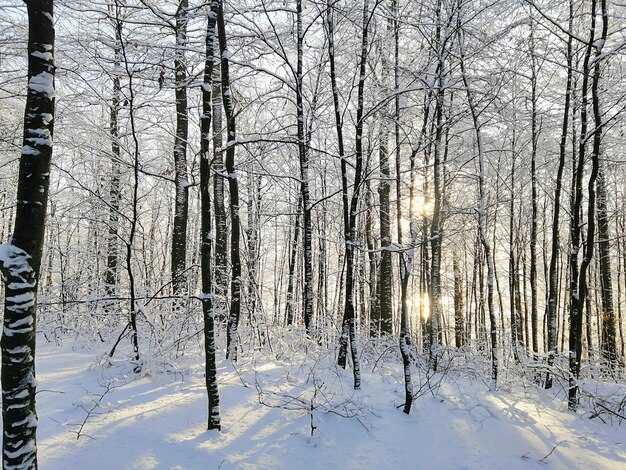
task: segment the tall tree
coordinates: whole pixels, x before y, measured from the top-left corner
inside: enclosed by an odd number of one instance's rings
[[[185,275],[187,244],[187,229],[189,204],[188,191],[189,186],[187,164],[188,119],[187,102],[187,78],[185,52],[187,44],[188,6],[188,0],[180,0],[175,16],[174,32],[176,37],[174,66],[175,72],[176,131],[174,146],[175,189],[174,218],[172,232],[171,263],[173,293],[178,294],[186,290],[186,282]]]
[[[580,248],[583,189],[583,178],[585,163],[586,144],[588,139],[589,80],[591,76],[591,63],[596,31],[597,0],[592,0],[589,37],[586,43],[583,61],[580,114],[580,136],[578,150],[576,171],[574,175],[574,208],[571,222],[570,297],[569,374],[568,408],[574,411],[578,405],[578,385],[577,381],[581,370],[583,315],[588,294],[587,289],[587,271],[593,257],[595,238],[595,211],[596,203],[595,182],[598,174],[599,152],[599,139],[597,145],[594,137],[594,145],[591,156],[592,168],[588,182],[587,231],[587,236],[583,243],[583,258],[579,268],[578,263],[578,255]],[[592,98],[594,113],[599,104],[594,102],[598,99],[599,76],[594,75],[592,82]]]
[[[389,161],[389,108],[386,104],[382,109],[380,126],[379,155],[380,181],[378,189],[380,212],[380,237],[381,253],[376,287],[375,291],[377,316],[375,328],[381,334],[392,335],[392,317],[393,277],[391,253],[391,222],[390,199],[391,177]],[[395,42],[396,32],[395,19],[396,2],[392,1],[390,5],[391,14],[387,26],[387,36],[384,40],[382,49],[382,89],[384,93],[388,92],[388,86],[386,86],[392,71],[385,56],[390,48],[389,35]],[[397,62],[395,46],[394,47],[394,69],[397,69]],[[383,100],[388,99],[384,95]]]
[[[217,18],[217,25],[221,62],[221,86],[223,106],[227,123],[226,128],[227,132],[226,155],[225,163],[228,181],[230,200],[231,239],[230,247],[231,269],[231,292],[230,307],[227,330],[227,357],[236,362],[237,356],[237,333],[241,308],[241,285],[240,230],[239,200],[238,179],[235,166],[236,124],[233,99],[230,82],[229,61],[231,54],[227,47],[227,40],[224,17],[224,7],[223,0],[220,0]]]
[[[600,38],[595,44],[594,69],[592,89],[593,111],[595,128],[593,138],[593,156],[598,159],[597,201],[598,244],[601,285],[601,336],[600,349],[609,369],[613,369],[617,364],[617,353],[615,319],[613,296],[609,220],[607,209],[607,193],[605,168],[600,160],[601,146],[604,125],[599,93],[599,82],[601,78],[601,65],[603,61],[603,48],[607,38],[608,30],[608,13],[606,0],[601,0],[600,6],[601,10],[602,26]]]
[[[216,313],[213,298],[213,274],[211,269],[212,253],[211,210],[211,202],[209,185],[211,164],[209,151],[211,138],[210,128],[213,103],[211,94],[217,89],[211,85],[214,78],[213,72],[215,61],[216,24],[218,9],[218,0],[212,0],[207,17],[207,26],[205,40],[206,52],[202,93],[201,138],[200,182],[201,198],[201,253],[202,299],[204,326],[205,369],[205,382],[208,398],[208,411],[207,430],[220,429],[220,415],[218,386],[217,382],[215,332],[214,326]],[[216,154],[221,150],[215,149]]]
[[[549,271],[549,286],[547,312],[548,334],[548,371],[546,377],[545,386],[546,390],[552,387],[552,377],[549,369],[553,366],[557,347],[557,304],[558,288],[557,263],[559,256],[559,234],[560,204],[563,174],[567,149],[567,140],[572,89],[572,59],[573,1],[569,1],[569,14],[567,48],[566,52],[567,76],[561,135],[559,146],[559,162],[556,176],[553,213],[551,253]]]
[[[479,112],[474,101],[465,65],[466,51],[465,53],[464,35],[461,27],[459,14],[459,43],[461,72],[474,129],[478,160],[478,192],[479,199],[477,212],[478,216],[478,230],[480,242],[482,246],[487,267],[487,307],[490,324],[491,360],[492,365],[491,372],[491,389],[495,389],[497,383],[499,359],[498,360],[497,325],[494,304],[494,265],[492,248],[487,236],[487,197],[485,185],[486,181],[486,168],[485,153],[482,136],[482,125]]]
[[[451,37],[451,23],[454,16],[450,11],[448,18],[444,22],[443,0],[438,0],[435,13],[435,34],[434,41],[436,64],[436,69],[433,81],[434,111],[433,119],[434,133],[432,144],[433,192],[433,209],[429,237],[431,253],[429,292],[429,310],[426,324],[428,347],[431,364],[436,371],[440,345],[439,341],[441,313],[442,308],[441,299],[442,292],[441,275],[443,236],[444,185],[442,153],[444,130],[444,112],[446,65],[446,59],[448,48],[448,43]]]
[[[453,254],[454,289],[454,310],[455,314],[454,318],[455,322],[454,324],[455,334],[455,346],[458,348],[462,348],[465,342],[464,319],[464,312],[463,279],[460,268],[460,262],[458,253],[456,250]]]
[[[538,221],[537,186],[537,171],[536,167],[538,139],[539,132],[537,118],[537,66],[536,62],[534,26],[531,19],[530,29],[529,52],[531,64],[531,74],[530,78],[531,92],[531,216],[530,239],[530,268],[531,312],[531,330],[533,357],[537,361],[538,353],[538,329],[537,258],[537,239]]]
[[[19,168],[15,222],[12,236],[9,242],[0,246],[0,261],[5,283],[4,317],[1,342],[2,362],[1,376],[3,429],[3,469],[37,468],[37,446],[36,439],[37,417],[35,406],[36,384],[35,378],[37,285],[39,278],[44,237],[49,184],[50,167],[53,147],[53,132],[55,112],[55,73],[54,56],[55,36],[53,0],[31,0],[26,2],[29,26],[28,41],[28,80],[26,104],[24,113],[23,140]]]
[[[302,207],[304,271],[303,302],[303,314],[306,331],[310,336],[312,327],[311,323],[313,311],[313,273],[312,228],[309,180],[309,159],[306,142],[303,96],[303,49],[304,35],[302,21],[302,0],[296,0],[297,62],[295,75],[296,89],[296,108],[298,149],[300,168],[300,186]]]
[[[215,218],[215,262],[214,266],[215,276],[214,288],[215,292],[214,306],[217,310],[218,318],[222,321],[226,318],[228,286],[228,217],[225,204],[225,172],[222,131],[223,124],[222,119],[221,74],[219,64],[213,68],[214,76],[212,82],[212,108],[213,144],[214,153],[213,160],[213,199]],[[219,42],[215,39],[215,53],[219,55]]]
[[[358,74],[355,137],[355,156],[353,189],[351,197],[348,196],[348,181],[346,157],[343,153],[343,142],[340,147],[344,233],[345,251],[345,302],[338,358],[338,365],[345,368],[347,360],[347,349],[350,344],[353,366],[354,388],[359,389],[361,384],[360,363],[357,352],[356,341],[356,315],[354,301],[355,268],[354,263],[355,248],[357,243],[356,232],[356,222],[360,191],[363,181],[363,137],[364,115],[364,88],[365,84],[368,49],[368,36],[370,21],[373,13],[369,11],[369,1],[365,0],[363,4],[361,35],[361,45],[358,63]],[[331,67],[331,78],[338,136],[341,136],[341,122],[336,85],[336,78],[334,62],[334,42],[332,24],[332,7],[329,7],[329,55]]]
[[[108,296],[114,296],[116,291],[118,258],[118,243],[119,216],[121,193],[121,163],[119,121],[119,115],[121,107],[121,83],[120,79],[121,55],[121,39],[112,14],[113,5],[109,5],[109,13],[112,19],[114,30],[114,56],[113,67],[112,94],[110,108],[110,118],[111,156],[111,175],[109,191],[109,214],[107,248],[107,262],[105,274],[105,291]]]

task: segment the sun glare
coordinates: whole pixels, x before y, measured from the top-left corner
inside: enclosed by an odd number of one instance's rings
[[[412,200],[412,210],[413,214],[419,214],[423,216],[431,215],[433,211],[433,202],[430,198],[426,199],[423,195],[415,195]]]
[[[429,315],[430,305],[430,301],[428,293],[424,293],[419,296],[414,297],[413,300],[414,311],[417,311],[417,316],[420,316],[422,320],[426,320]]]

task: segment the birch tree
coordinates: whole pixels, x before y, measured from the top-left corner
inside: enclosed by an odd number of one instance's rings
[[[36,383],[35,378],[35,363],[37,295],[46,219],[55,111],[55,73],[54,56],[55,36],[53,0],[31,0],[26,2],[29,26],[28,47],[28,81],[17,192],[17,204],[13,233],[8,243],[0,246],[0,265],[3,273],[5,288],[3,331],[1,340],[2,362],[1,376],[3,428],[3,468],[37,468],[37,445],[36,440],[37,418],[35,406]]]
[[[220,415],[216,365],[215,320],[216,313],[213,298],[212,246],[213,240],[211,228],[211,202],[209,185],[211,164],[209,151],[211,138],[211,115],[213,108],[212,93],[217,89],[213,86],[216,46],[216,25],[219,5],[217,0],[212,0],[207,16],[205,65],[202,89],[201,142],[200,178],[201,192],[201,250],[202,300],[203,310],[204,332],[205,368],[205,382],[208,398],[208,413],[207,430],[220,429]],[[215,155],[222,150],[214,149]]]

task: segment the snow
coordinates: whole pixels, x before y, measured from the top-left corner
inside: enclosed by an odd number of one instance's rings
[[[20,277],[22,282],[26,284],[34,287],[35,284],[28,281],[22,277],[22,274],[27,274],[30,278],[32,274],[32,268],[29,263],[30,256],[24,250],[9,243],[0,244],[0,263],[2,263],[5,269],[8,270],[12,277]]]
[[[42,72],[38,74],[31,77],[29,81],[28,87],[32,90],[41,93],[45,94],[47,97],[52,98],[55,96],[54,81],[54,76],[48,72]]]
[[[48,113],[41,113],[42,121],[44,125],[48,125],[53,119],[53,118],[52,114]]]
[[[39,155],[40,153],[40,151],[30,146],[26,145],[24,145],[21,150],[21,153],[24,155]]]
[[[52,147],[53,142],[52,141],[51,137],[29,137],[25,140],[27,140],[35,145],[45,146]]]
[[[16,458],[26,454],[30,453],[34,450],[35,446],[33,441],[29,441],[26,443],[27,444],[22,446],[14,452],[6,451],[3,453],[10,458]]]
[[[413,372],[417,396],[410,416],[401,413],[403,387],[401,364],[392,352],[385,354],[384,360],[363,362],[363,391],[353,392],[351,371],[335,368],[332,355],[312,344],[307,357],[286,347],[285,351],[240,353],[236,366],[218,357],[218,370],[222,432],[206,431],[207,403],[201,354],[185,354],[185,363],[166,372],[161,365],[144,358],[143,376],[132,373],[132,364],[116,358],[96,360],[98,352],[75,351],[40,341],[36,367],[41,386],[37,396],[39,420],[38,447],[40,468],[53,469],[83,468],[98,469],[226,469],[251,468],[274,469],[347,469],[420,468],[420,461],[432,468],[465,469],[626,468],[625,426],[604,424],[580,413],[567,413],[564,397],[527,385],[502,382],[498,391],[491,394],[481,379],[452,371],[442,376]]]
[[[46,61],[50,61],[51,62],[53,58],[53,55],[49,52],[45,52],[35,51],[30,54],[34,57],[40,58]]]

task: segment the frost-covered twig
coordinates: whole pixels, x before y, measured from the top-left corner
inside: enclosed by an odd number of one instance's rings
[[[83,405],[79,405],[86,413],[86,415],[79,427],[77,431],[69,431],[76,434],[76,439],[79,440],[82,435],[85,435],[93,439],[92,437],[86,434],[83,434],[84,429],[90,419],[93,415],[97,414],[96,410],[101,407],[101,403],[105,396],[106,396],[116,387],[113,387],[113,382],[110,381],[104,384],[104,391],[99,395],[97,400],[92,400],[92,405],[88,408]]]

